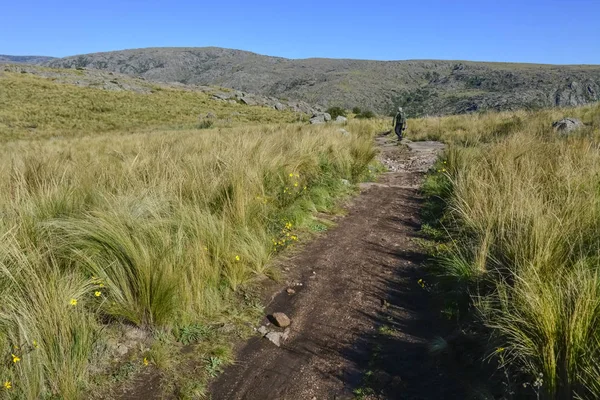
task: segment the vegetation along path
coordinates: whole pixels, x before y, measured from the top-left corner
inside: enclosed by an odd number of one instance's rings
[[[419,215],[421,200],[418,190],[424,173],[432,166],[442,145],[435,142],[408,143],[399,147],[382,136],[378,138],[381,160],[390,170],[378,182],[363,184],[361,193],[350,206],[346,217],[341,219],[335,229],[309,244],[284,264],[286,286],[281,288],[267,307],[268,314],[280,311],[286,313],[292,320],[287,337],[278,347],[266,339],[257,336],[244,345],[237,354],[237,363],[227,369],[213,385],[211,392],[213,400],[238,399],[347,399],[357,397],[365,399],[447,399],[463,398],[459,383],[428,354],[427,344],[437,336],[447,335],[427,292],[423,288],[421,266],[425,256],[416,240],[420,228]],[[279,330],[265,319],[264,324],[271,331]]]

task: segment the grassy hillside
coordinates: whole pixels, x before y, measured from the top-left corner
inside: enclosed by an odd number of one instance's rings
[[[423,229],[439,242],[435,245],[437,285],[447,304],[446,314],[462,323],[464,329],[479,333],[488,350],[485,358],[498,365],[497,381],[519,398],[567,399],[576,398],[600,398],[600,370],[597,363],[600,358],[600,281],[599,277],[600,231],[600,194],[597,189],[600,172],[600,105],[574,109],[431,118],[412,121],[412,138],[442,138],[450,143],[450,148],[428,179],[424,189],[430,199],[424,215],[430,224]],[[569,136],[560,136],[551,129],[551,122],[565,115],[580,117],[587,126]]]
[[[150,48],[81,55],[54,60],[48,64],[56,67],[101,69],[144,77],[150,80],[217,85],[276,97],[298,99],[326,106],[341,106],[349,109],[356,106],[388,115],[399,103],[405,107],[409,115],[438,115],[486,110],[538,109],[544,107],[580,105],[600,99],[600,66],[568,66],[428,60],[382,61],[327,59],[306,59],[296,60],[264,56],[243,51],[215,48]]]
[[[10,63],[16,63],[37,64],[41,64],[55,59],[54,57],[40,56],[23,56],[1,55],[0,53],[0,64],[5,62]]]
[[[67,137],[113,132],[131,132],[139,130],[186,129],[198,127],[207,113],[214,113],[213,123],[222,127],[238,123],[265,123],[298,121],[299,116],[290,111],[277,111],[271,108],[216,101],[206,92],[155,84],[122,76],[109,76],[89,82],[89,86],[81,86],[84,80],[89,79],[89,72],[73,70],[67,78],[62,71],[40,68],[24,73],[8,68],[0,73],[0,140],[20,138],[27,139],[36,139],[54,136]]]
[[[312,215],[335,210],[336,200],[354,190],[344,180],[354,183],[372,176],[374,124],[357,121],[345,126],[351,134],[343,136],[335,126],[315,126],[265,122],[293,120],[293,114],[265,108],[211,101],[202,93],[150,86],[153,92],[111,91],[55,82],[38,76],[5,72],[1,77],[0,217],[0,351],[5,362],[0,363],[0,397],[8,399],[114,399],[140,382],[168,395],[193,399],[206,394],[205,383],[231,361],[231,343],[253,333],[251,327],[263,313],[256,285],[268,276],[278,276],[271,261],[278,254],[328,225]],[[210,111],[225,119],[237,110],[240,114],[215,129],[194,128],[198,114]]]

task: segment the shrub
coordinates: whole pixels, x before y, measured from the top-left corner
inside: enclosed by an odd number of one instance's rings
[[[356,115],[361,114],[362,110],[358,107],[354,107],[352,110],[352,114],[353,113]]]
[[[346,112],[343,108],[335,106],[327,109],[327,113],[329,113],[334,120],[339,116],[346,116]]]

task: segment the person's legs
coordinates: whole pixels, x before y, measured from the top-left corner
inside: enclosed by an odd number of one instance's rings
[[[398,138],[399,143],[402,139],[402,127],[399,125],[398,124],[395,128],[395,132]]]

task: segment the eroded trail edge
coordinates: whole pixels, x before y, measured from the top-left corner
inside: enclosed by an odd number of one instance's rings
[[[378,140],[381,161],[390,169],[375,183],[363,184],[359,195],[350,206],[346,217],[342,218],[334,229],[305,246],[303,250],[287,261],[285,281],[294,286],[295,294],[289,294],[285,285],[267,307],[267,313],[283,311],[292,319],[289,336],[279,347],[259,336],[251,339],[238,351],[236,364],[228,368],[211,387],[211,398],[216,400],[247,399],[351,399],[357,394],[363,398],[382,399],[425,399],[462,398],[457,380],[441,367],[428,355],[427,344],[433,337],[445,335],[444,327],[428,296],[418,282],[423,276],[421,268],[426,256],[415,240],[420,228],[419,213],[422,200],[418,192],[424,174],[433,164],[443,145],[435,142],[408,143],[401,147],[381,136]]]

